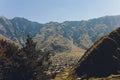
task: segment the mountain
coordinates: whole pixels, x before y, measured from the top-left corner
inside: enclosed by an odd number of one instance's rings
[[[22,18],[16,17],[12,19],[8,19],[2,16],[0,18],[0,34],[22,45],[25,43],[25,39],[26,35],[30,34],[34,39],[37,42],[38,48],[43,49],[55,50],[59,51],[63,50],[64,52],[64,48],[66,50],[72,49],[71,48],[69,45],[71,41],[72,41],[74,45],[86,50],[96,41],[101,37],[117,27],[120,26],[120,16],[107,16],[94,19],[92,19],[85,21],[66,21],[62,23],[52,22],[44,24],[42,24],[35,22],[30,21],[24,18]]]
[[[20,44],[24,43],[23,40],[24,42],[24,38],[27,34],[31,34],[31,36],[33,36],[38,32],[41,27],[41,24],[34,22],[29,21],[23,18],[18,18],[18,17],[11,19],[13,20],[8,20],[8,19],[2,16],[1,18],[0,16],[0,33],[5,36],[14,41],[19,43]]]
[[[117,29],[113,31],[109,34],[103,37],[99,40],[89,49],[88,49],[79,61],[77,65],[77,68],[75,70],[75,74],[76,74],[80,77],[88,78],[91,77],[106,77],[110,75],[116,74],[120,74],[120,28]]]
[[[120,80],[120,27],[115,30],[114,30],[110,33],[104,36],[92,45],[79,60],[78,63],[71,68],[68,68],[66,69],[62,72],[56,76],[54,80]]]
[[[119,40],[118,34],[113,34],[114,32],[109,34],[107,38],[102,38],[102,40],[98,41],[101,37],[107,34],[113,30],[120,26],[120,16],[108,16],[92,19],[84,21],[66,21],[61,23],[55,22],[51,22],[43,24],[42,24],[35,22],[30,21],[24,18],[22,18],[16,17],[12,19],[8,19],[5,17],[1,16],[0,19],[0,38],[8,40],[8,41],[16,43],[20,46],[24,46],[25,44],[25,40],[27,35],[30,34],[30,35],[37,44],[37,47],[36,47],[38,50],[49,51],[52,53],[61,53],[51,57],[52,62],[52,66],[51,70],[57,70],[52,72],[59,72],[63,70],[64,68],[69,67],[70,67],[75,64],[81,58],[78,65],[77,65],[75,71],[74,69],[75,75],[81,76],[81,74],[86,75],[92,77],[92,76],[99,77],[99,74],[102,74],[105,68],[106,73],[101,76],[107,76],[111,74],[112,73],[116,73],[117,69],[118,71],[118,65],[115,60],[119,57],[117,53],[115,55],[111,53],[111,52],[115,53],[118,49],[119,51],[119,47],[116,47],[116,43],[117,39]],[[97,71],[96,71],[99,67],[98,65],[104,65],[103,67],[104,68]],[[110,52],[109,56],[108,54],[100,54],[100,53],[99,50],[101,51],[101,52],[105,53],[105,51],[108,53]],[[82,58],[81,59],[82,54],[83,56],[84,50],[88,50]],[[111,67],[106,69],[106,67],[110,67],[106,65],[107,61]],[[95,47],[100,44],[101,42],[101,46],[98,47]],[[99,54],[95,54],[94,50],[95,51]],[[100,64],[98,63],[102,61],[103,63]],[[92,69],[90,68],[91,64],[93,68]],[[81,66],[84,67],[82,71],[81,69],[82,69]],[[93,47],[92,45],[95,43],[95,44]],[[101,55],[105,56],[103,57],[101,57]],[[96,50],[97,48],[100,49],[98,50]],[[110,57],[113,56],[114,58]],[[95,63],[93,62],[92,61],[95,61]],[[110,41],[109,39],[110,36]],[[91,62],[89,63],[90,60]],[[114,69],[112,68],[115,67]],[[98,72],[101,71],[100,73]],[[84,57],[85,55],[85,59]],[[92,71],[93,69],[93,73]],[[108,74],[107,72],[108,70]]]

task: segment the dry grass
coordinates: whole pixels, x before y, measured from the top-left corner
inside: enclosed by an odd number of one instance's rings
[[[56,78],[52,80],[71,80],[69,76],[70,74],[73,70],[73,68],[68,68],[66,69],[55,77]]]
[[[101,78],[91,78],[88,80],[120,80],[120,74],[116,75],[111,75],[107,77]]]

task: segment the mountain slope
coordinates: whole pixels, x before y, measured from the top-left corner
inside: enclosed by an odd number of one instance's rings
[[[24,43],[25,40],[24,39],[25,36],[29,34],[32,36],[33,36],[38,32],[41,27],[41,24],[34,22],[29,21],[23,18],[17,18],[17,17],[10,20],[2,16],[1,18],[0,16],[0,34],[1,34],[16,42],[18,42],[20,44]]]
[[[94,44],[91,48],[87,50],[83,56],[79,61],[76,69],[75,70],[75,74],[76,74],[80,77],[104,77],[108,76],[112,74],[120,74],[120,28],[119,28],[115,30],[110,33],[110,34],[103,37]]]
[[[62,72],[56,76],[54,80],[120,80],[120,28],[117,28],[117,29],[113,31],[107,35],[103,37],[95,43],[92,47],[88,49],[78,62],[76,65],[71,68],[68,68],[66,69]]]
[[[66,21],[62,23],[52,22],[44,24],[42,24],[35,22],[30,21],[24,18],[22,18],[16,17],[12,19],[8,19],[2,16],[1,18],[0,16],[0,34],[22,45],[25,43],[25,39],[26,35],[30,34],[37,43],[37,48],[40,49],[56,50],[58,52],[62,50],[63,50],[63,52],[67,50],[71,50],[70,46],[69,45],[72,40],[74,46],[87,50],[90,46],[104,35],[108,33],[112,30],[119,26],[120,26],[120,16],[107,16],[94,19],[92,19],[85,21]],[[55,48],[54,47],[54,46],[58,47],[57,49]],[[61,50],[59,49],[60,47],[61,49]],[[64,45],[61,45],[62,44]]]

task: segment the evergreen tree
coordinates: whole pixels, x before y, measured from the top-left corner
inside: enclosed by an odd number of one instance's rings
[[[22,78],[21,76],[22,79],[20,80],[47,80],[47,77],[45,73],[44,74],[45,66],[43,64],[45,58],[44,57],[46,56],[39,57],[40,52],[36,51],[36,44],[37,43],[33,42],[32,38],[28,35],[26,40],[26,44],[25,47],[22,48],[19,53],[22,57],[18,58],[23,62],[20,64],[20,68],[23,68],[21,70],[21,74]],[[47,54],[46,57],[48,56]],[[46,66],[48,66],[47,64]]]
[[[29,35],[28,35],[26,40],[26,44],[23,48],[19,49],[18,48],[15,44],[9,43],[3,40],[0,40],[0,80],[49,80],[48,76],[43,72],[46,70],[47,70],[49,64],[47,63],[49,59],[49,53],[44,53],[42,52],[44,55],[42,56],[39,55],[41,52],[37,51],[36,50],[36,44],[37,43],[33,42],[32,37],[31,39]],[[48,64],[45,64],[46,63]]]
[[[14,76],[13,75],[14,71],[15,61],[16,54],[18,50],[18,47],[14,45],[16,44],[9,43],[3,40],[0,40],[0,80],[12,80]]]

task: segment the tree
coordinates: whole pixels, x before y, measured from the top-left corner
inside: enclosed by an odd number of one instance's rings
[[[37,43],[33,42],[32,38],[28,35],[26,41],[26,45],[20,50],[19,54],[20,58],[19,56],[20,61],[21,61],[23,62],[18,64],[20,64],[21,76],[22,79],[20,80],[47,80],[47,76],[44,72],[45,69],[46,71],[46,68],[45,67],[49,65],[44,66],[44,61],[46,56],[47,59],[48,55],[43,56],[39,57],[41,56],[39,54],[42,52],[38,52],[36,49],[36,44]]]
[[[18,48],[15,44],[9,43],[3,40],[0,40],[0,80],[49,80],[49,79],[45,73],[43,72],[46,70],[47,70],[49,64],[44,65],[44,62],[48,62],[49,58],[49,53],[37,51],[36,48],[36,44],[37,43],[33,42],[32,38],[28,35],[26,40],[26,44],[23,48],[19,49]],[[40,53],[46,54],[42,56],[42,55],[40,56]]]
[[[16,59],[15,61],[16,57],[16,54],[18,50],[18,47],[14,45],[16,44],[5,42],[7,41],[1,40],[0,41],[0,80],[11,80],[14,76],[13,75],[14,71],[14,67],[16,63],[15,64]]]

